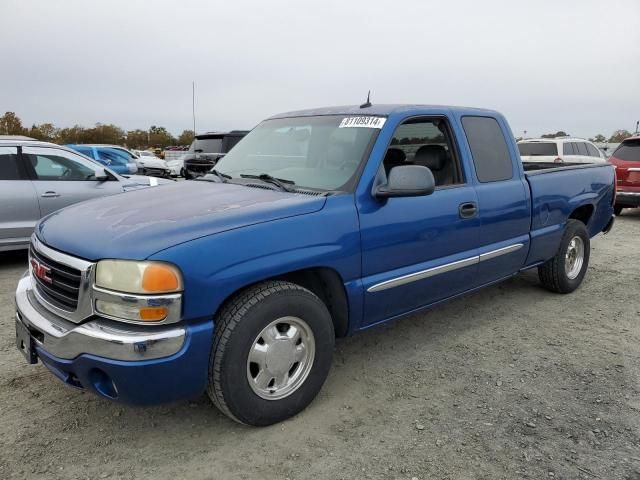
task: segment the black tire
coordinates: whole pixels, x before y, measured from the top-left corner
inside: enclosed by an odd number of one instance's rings
[[[568,293],[572,292],[579,287],[583,280],[587,270],[590,256],[590,239],[588,233],[584,224],[577,220],[570,219],[567,224],[558,251],[554,257],[538,267],[538,273],[540,281],[545,288],[553,292],[562,293]],[[572,239],[577,236],[582,240],[584,253],[581,269],[575,278],[570,278],[567,273],[565,267],[565,259]]]
[[[265,426],[279,422],[295,415],[307,407],[319,392],[330,370],[335,340],[333,322],[325,304],[314,294],[301,286],[283,281],[268,281],[249,288],[237,295],[224,305],[215,321],[215,332],[209,366],[208,394],[213,403],[227,416],[238,422],[255,426]],[[301,385],[286,397],[277,400],[261,398],[249,385],[247,360],[255,340],[265,327],[275,320],[288,316],[302,318],[313,333],[315,345],[315,355],[308,374]]]
[[[616,216],[620,216],[624,207],[623,207],[619,205],[615,205],[614,208],[614,212]]]

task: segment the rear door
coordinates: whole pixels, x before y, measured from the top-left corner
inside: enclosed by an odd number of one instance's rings
[[[478,202],[481,225],[478,232],[479,252],[478,284],[484,284],[504,278],[518,271],[524,264],[528,253],[531,216],[530,196],[528,186],[524,183],[521,162],[513,162],[517,157],[517,153],[506,139],[505,132],[509,131],[503,119],[486,116],[464,116],[461,120],[475,172],[475,186]]]
[[[66,150],[50,147],[23,147],[23,156],[26,160],[25,164],[30,168],[42,216],[47,215],[66,206],[96,197],[123,192],[120,181],[96,181],[95,176],[98,166],[81,156]]]
[[[40,213],[36,193],[34,186],[27,176],[24,167],[20,164],[18,146],[0,146],[0,251],[14,247],[18,245],[27,243],[36,223],[40,217]]]

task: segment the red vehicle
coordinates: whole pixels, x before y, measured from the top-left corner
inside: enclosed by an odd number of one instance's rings
[[[615,207],[615,214],[619,216],[623,208],[631,208],[640,207],[640,136],[634,136],[624,140],[612,154],[608,161],[616,166],[617,192]]]

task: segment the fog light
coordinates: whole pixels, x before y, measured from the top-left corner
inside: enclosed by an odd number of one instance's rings
[[[114,317],[129,320],[150,322],[161,321],[167,317],[168,313],[168,309],[165,307],[143,307],[135,305],[128,305],[100,300],[96,300],[96,310],[101,313]]]

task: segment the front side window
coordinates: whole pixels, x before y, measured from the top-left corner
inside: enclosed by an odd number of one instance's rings
[[[91,180],[95,178],[95,171],[88,161],[78,155],[63,150],[41,147],[25,147],[23,150],[23,156],[29,161],[33,168],[37,180],[60,181],[78,181]]]
[[[587,143],[586,146],[590,157],[596,157],[600,158],[600,155],[598,150],[594,145],[590,144]]]
[[[376,137],[385,120],[381,117],[374,117],[339,115],[298,117],[275,119],[264,121],[243,138],[238,144],[217,163],[215,170],[235,178],[245,175],[257,175],[266,174],[276,178],[291,181],[298,187],[321,190],[339,190],[350,189],[359,167],[362,163],[369,146]]]
[[[387,176],[393,167],[405,165],[421,165],[429,168],[433,172],[436,188],[461,183],[461,171],[452,147],[452,139],[445,121],[441,119],[427,119],[419,118],[407,121],[399,126],[396,130],[384,158],[383,165]]]
[[[475,167],[477,177],[480,182],[490,182],[507,180],[513,178],[513,166],[506,141],[499,124],[493,117],[464,116],[461,121],[468,141]]]
[[[574,145],[577,145],[578,149],[578,155],[585,156],[589,156],[589,153],[587,149],[586,143],[582,142],[578,142]]]
[[[5,180],[21,180],[22,178],[18,162],[17,147],[0,147],[0,181]]]

